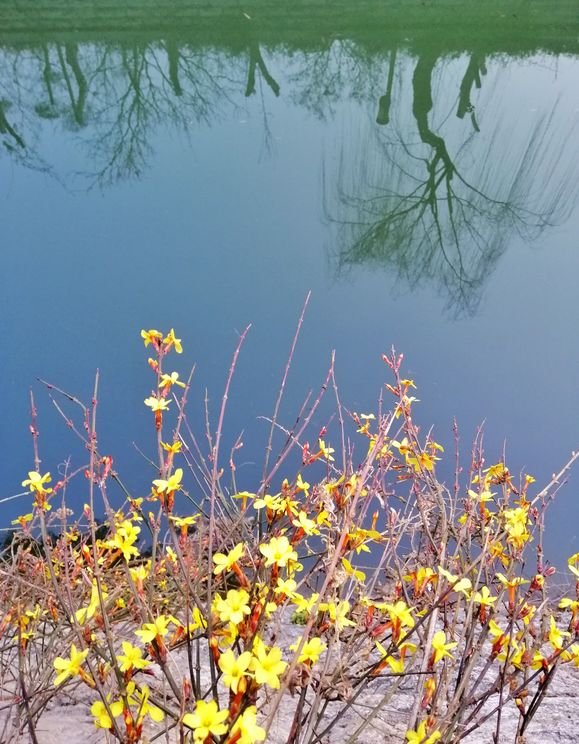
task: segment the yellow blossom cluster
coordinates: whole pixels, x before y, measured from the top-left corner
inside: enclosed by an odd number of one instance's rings
[[[83,466],[91,490],[80,519],[52,541],[46,537],[55,522],[50,506],[65,480],[50,488],[51,474],[31,470],[23,483],[34,497],[33,510],[15,520],[28,540],[18,549],[15,576],[21,575],[38,594],[10,607],[0,620],[0,639],[11,634],[23,659],[41,632],[49,633],[54,686],[80,683],[91,690],[91,710],[95,727],[128,744],[138,744],[159,734],[163,720],[185,744],[253,744],[266,740],[269,723],[261,708],[264,699],[279,703],[288,690],[299,702],[294,731],[324,732],[325,700],[348,702],[378,678],[395,693],[401,678],[410,675],[418,698],[405,739],[410,744],[444,742],[467,717],[462,702],[493,695],[493,686],[475,681],[469,689],[468,670],[475,667],[504,682],[504,700],[513,692],[521,717],[527,715],[532,682],[538,690],[559,665],[579,666],[579,590],[559,601],[560,620],[546,594],[552,570],[539,551],[533,575],[523,557],[541,520],[529,475],[516,482],[502,461],[486,467],[481,451],[473,448],[471,469],[462,483],[458,466],[454,489],[438,480],[437,465],[445,449],[413,423],[415,381],[400,376],[401,357],[384,356],[396,379],[385,387],[395,398],[390,411],[351,414],[352,440],[343,415],[340,448],[332,422],[311,434],[292,432],[288,447],[299,461],[291,474],[281,474],[282,455],[260,484],[240,484],[235,462],[236,442],[229,459],[230,479],[207,413],[208,456],[203,454],[184,412],[188,386],[177,371],[164,371],[167,354],[184,350],[173,329],[166,333],[151,329],[140,332],[155,379],[144,402],[153,414],[155,460],[142,493],[133,494],[112,468],[112,458],[96,452],[98,439],[87,423],[91,467]],[[291,641],[280,643],[278,629],[290,617],[304,628],[292,630]],[[98,526],[93,510],[96,492],[104,497],[106,523]],[[107,489],[109,476],[125,502],[115,512]],[[568,559],[569,572],[579,581],[579,552]],[[39,524],[42,550],[29,546]],[[188,662],[182,669],[176,662],[181,652]]]

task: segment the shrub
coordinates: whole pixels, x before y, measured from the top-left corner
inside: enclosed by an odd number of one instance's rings
[[[33,511],[16,519],[16,532],[5,546],[1,567],[1,698],[18,704],[4,707],[1,741],[16,741],[26,728],[32,742],[49,701],[67,688],[86,703],[104,737],[125,744],[157,739],[210,743],[357,741],[370,724],[413,744],[460,741],[487,720],[494,720],[497,740],[505,706],[518,708],[517,737],[521,740],[560,665],[579,665],[579,594],[557,602],[547,589],[553,569],[545,567],[542,546],[545,510],[577,454],[545,488],[537,492],[530,474],[515,479],[504,462],[485,463],[480,435],[473,445],[468,469],[463,473],[457,463],[454,483],[449,489],[436,475],[443,448],[413,422],[415,382],[402,376],[402,355],[383,355],[391,404],[369,414],[349,413],[340,403],[332,363],[319,395],[288,430],[277,419],[292,356],[288,360],[272,420],[262,482],[252,491],[225,488],[221,448],[226,401],[245,332],[233,356],[215,432],[207,425],[208,452],[204,453],[188,421],[186,405],[191,382],[164,370],[170,353],[183,350],[172,328],[168,335],[149,329],[141,335],[154,354],[148,361],[154,377],[154,391],[146,400],[156,438],[156,472],[146,497],[134,496],[99,448],[96,425],[98,377],[90,406],[59,390],[79,407],[80,424],[66,420],[88,448],[89,463],[55,483],[40,470],[34,401],[32,407],[35,466],[23,483],[31,493]],[[335,439],[324,430],[312,437],[311,422],[325,390],[335,392],[337,415]],[[84,470],[88,499],[78,520],[65,508],[67,487]],[[111,481],[125,494],[122,507],[114,509],[107,494]],[[274,460],[272,456],[275,431],[283,432],[286,441]],[[299,452],[301,467],[286,476],[294,452]],[[579,553],[569,559],[569,570],[579,578]],[[524,573],[533,547],[536,555],[535,572]],[[107,521],[100,525],[94,513],[104,509]],[[228,463],[235,483],[234,451]],[[53,510],[59,493],[63,506]],[[364,716],[353,715],[363,705]]]

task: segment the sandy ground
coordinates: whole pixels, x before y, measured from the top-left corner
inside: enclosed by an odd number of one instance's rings
[[[526,739],[527,744],[538,744],[575,743],[579,741],[579,693],[577,676],[563,669],[529,729]],[[72,696],[67,700],[61,699],[50,706],[41,719],[37,731],[39,744],[95,744],[113,740],[103,732],[95,729],[86,702]],[[405,718],[412,701],[409,695],[401,694],[394,704],[385,706],[359,737],[360,744],[404,742]],[[375,693],[369,693],[336,725],[331,734],[323,738],[323,742],[328,744],[346,741],[365,719],[382,696]],[[267,740],[273,744],[282,744],[286,739],[291,723],[292,712],[281,713]],[[499,742],[513,742],[516,723],[515,710],[511,703],[503,717]],[[464,740],[470,744],[492,742],[495,724],[487,724]],[[175,742],[176,738],[173,732],[156,740],[162,742]],[[29,735],[23,735],[16,740],[23,743],[30,741]],[[338,705],[334,703],[333,708],[337,713]]]
[[[400,689],[390,703],[384,700],[386,687],[380,688],[380,680],[364,692],[344,717],[340,719],[330,733],[321,737],[322,744],[335,744],[351,741],[350,737],[366,724],[355,740],[361,744],[392,744],[405,741],[406,723],[413,700],[410,689]],[[89,706],[96,698],[95,693],[86,687],[75,683],[67,686],[54,697],[41,717],[36,730],[38,744],[101,744],[116,741],[106,733],[95,728]],[[577,670],[564,667],[558,671],[542,704],[526,735],[525,744],[570,744],[579,742],[579,674]],[[266,739],[271,744],[285,744],[291,725],[296,699],[288,695]],[[501,723],[499,742],[514,742],[517,719],[517,710],[511,701],[506,707]],[[492,743],[496,723],[489,721],[464,740],[467,744]],[[300,632],[300,627],[285,623],[280,629],[279,644],[286,649]],[[175,676],[178,680],[187,668],[184,650],[172,653],[172,663]],[[13,739],[0,738],[0,744],[23,744],[32,740],[26,731]],[[343,706],[343,702],[336,701],[329,704],[327,711],[327,721],[335,717]],[[154,739],[159,742],[177,742],[176,731],[166,731]],[[0,721],[9,713],[6,708],[0,715]],[[205,678],[208,682],[208,671],[204,670]],[[151,731],[145,741],[151,741]],[[378,705],[378,714],[372,714]]]

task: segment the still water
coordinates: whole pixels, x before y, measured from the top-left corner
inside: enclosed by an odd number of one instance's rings
[[[451,1],[432,5],[375,2],[293,3],[291,8],[254,0],[241,11],[235,3],[126,2],[0,4],[0,209],[2,229],[0,415],[1,497],[16,494],[32,463],[27,392],[32,385],[39,405],[42,467],[55,475],[68,455],[79,466],[85,456],[35,380],[38,375],[88,400],[96,367],[101,370],[100,442],[137,496],[146,492],[152,473],[133,445],[150,455],[155,447],[144,400],[152,382],[139,334],[141,328],[175,328],[186,349],[175,365],[182,376],[197,362],[190,414],[193,426],[202,433],[205,388],[214,418],[238,334],[252,322],[232,389],[224,453],[243,430],[244,449],[237,455],[239,488],[253,489],[259,478],[270,413],[301,306],[309,289],[312,295],[282,410],[282,423],[291,424],[307,391],[320,387],[333,349],[342,400],[353,411],[371,410],[387,377],[380,356],[393,345],[406,354],[406,372],[419,386],[417,419],[451,446],[453,416],[458,420],[466,460],[475,428],[484,421],[489,462],[506,450],[511,471],[527,470],[543,482],[579,444],[579,299],[579,23],[573,3],[461,3],[461,17]],[[576,472],[552,509],[546,556],[557,562],[579,548],[579,476]],[[2,503],[2,528],[30,505],[21,498]],[[69,494],[75,508],[87,499],[80,479]],[[330,421],[330,400],[313,423],[318,428]]]

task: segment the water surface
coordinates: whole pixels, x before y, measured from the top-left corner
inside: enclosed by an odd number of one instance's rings
[[[341,397],[351,410],[370,410],[387,375],[379,356],[393,344],[407,356],[407,372],[419,385],[418,419],[451,445],[453,416],[459,422],[465,454],[477,426],[484,420],[489,461],[499,458],[505,446],[512,472],[525,468],[542,481],[550,475],[579,444],[579,343],[577,333],[579,106],[579,25],[573,4],[543,2],[470,4],[446,2],[437,5],[377,3],[293,3],[291,8],[256,0],[241,10],[233,3],[125,3],[1,3],[0,12],[0,204],[3,226],[1,415],[2,497],[15,494],[32,461],[28,430],[28,387],[34,384],[39,405],[43,469],[56,473],[69,453],[77,465],[85,457],[34,380],[38,375],[88,399],[96,366],[101,371],[101,443],[137,493],[145,493],[151,474],[132,445],[152,453],[153,439],[143,401],[152,384],[138,332],[143,327],[176,328],[187,350],[177,369],[197,361],[191,418],[201,431],[204,388],[209,387],[211,414],[215,415],[238,332],[253,323],[232,389],[224,452],[244,430],[237,477],[240,487],[252,489],[259,478],[267,428],[260,416],[269,415],[303,299],[311,288],[312,297],[281,416],[290,425],[307,390],[319,387],[335,348]],[[552,509],[548,556],[557,561],[578,547],[576,476]],[[2,504],[2,525],[29,508],[25,500]],[[80,480],[69,497],[77,507],[86,499]],[[320,427],[329,421],[330,400],[314,422]]]

